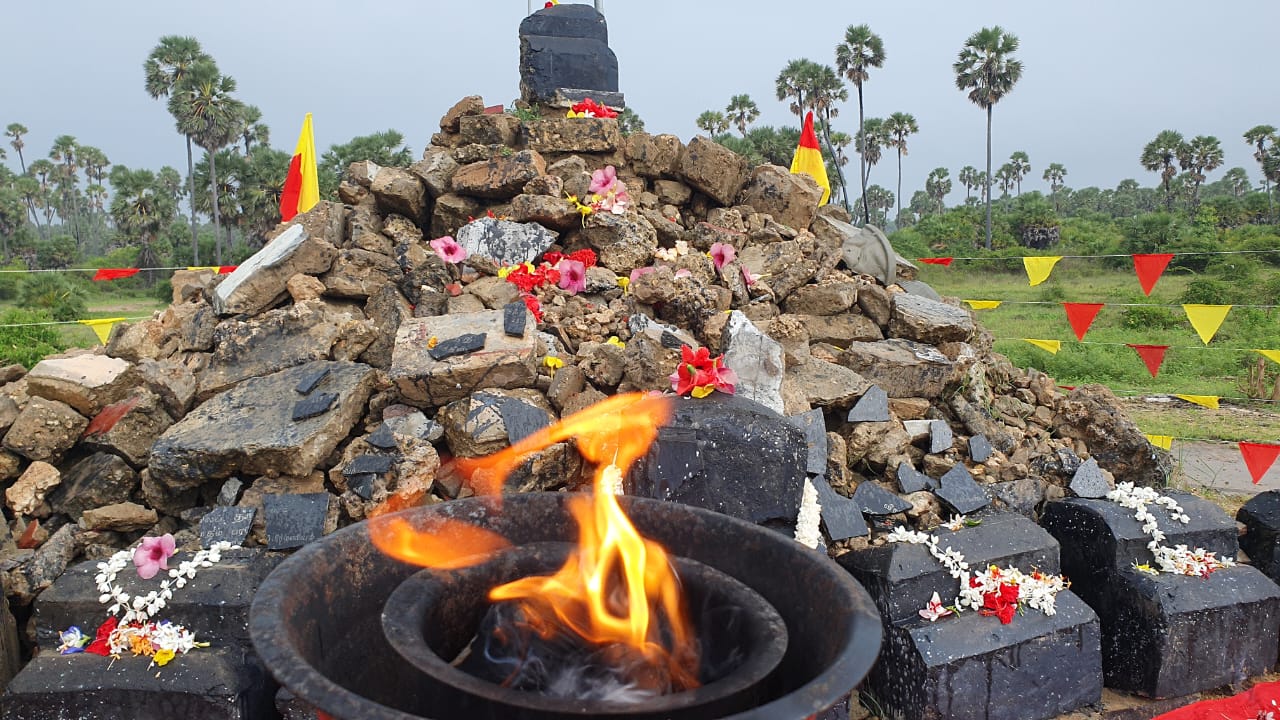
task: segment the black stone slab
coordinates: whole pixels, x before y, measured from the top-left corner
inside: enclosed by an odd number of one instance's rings
[[[1280,640],[1280,587],[1250,565],[1217,570],[1205,578],[1166,574],[1151,576],[1129,568],[1116,571],[1103,583],[1080,582],[1073,577],[1072,588],[1095,609],[1101,621],[1104,676],[1108,687],[1154,697],[1184,695],[1227,685],[1267,671],[1275,664]]]
[[[344,466],[342,475],[349,477],[368,474],[381,475],[390,471],[394,461],[393,456],[367,453],[355,457]]]
[[[483,333],[468,333],[445,340],[441,340],[433,347],[428,349],[428,353],[431,358],[438,361],[455,356],[464,355],[482,349],[485,344],[487,335]]]
[[[525,304],[521,300],[507,304],[503,309],[503,322],[504,332],[507,336],[514,337],[523,337],[525,333],[528,310]]]
[[[398,445],[390,426],[384,422],[371,434],[364,439],[368,444],[379,449],[386,450],[398,449]]]
[[[2,720],[52,720],[72,717],[81,720],[242,720],[274,717],[273,699],[277,686],[254,655],[233,647],[201,648],[177,657],[163,668],[156,668],[147,657],[127,655],[117,659],[82,653],[68,655],[46,652],[33,659],[8,685],[0,710]],[[197,640],[212,637],[196,630]]]
[[[234,545],[241,545],[248,536],[256,511],[254,507],[228,506],[219,506],[214,508],[200,520],[199,531],[202,547],[207,548],[218,542],[229,542]]]
[[[1112,489],[1103,475],[1100,467],[1094,458],[1090,458],[1081,464],[1075,473],[1069,485],[1069,489],[1075,497],[1086,498],[1104,498]]]
[[[827,461],[827,444],[825,419],[821,408],[816,408],[807,412],[787,417],[787,422],[800,429],[805,435],[805,439],[808,451],[807,460],[807,470],[810,475],[822,475],[826,473]]]
[[[885,391],[876,385],[872,385],[854,405],[849,412],[847,418],[848,422],[886,422],[890,420],[888,397]]]
[[[932,478],[916,470],[906,462],[899,464],[896,472],[896,476],[901,490],[905,495],[927,489],[936,490],[939,486],[938,482]]]
[[[607,43],[608,39],[607,27],[604,16],[590,6],[566,4],[540,10],[526,17],[519,25],[519,35],[537,35],[591,39]],[[587,87],[574,85],[564,87]]]
[[[365,500],[369,500],[373,497],[374,485],[378,476],[375,474],[362,474],[348,478],[348,485],[352,491]]]
[[[669,331],[664,330],[660,337],[660,345],[665,348],[670,349],[681,349],[685,343],[678,337]]]
[[[954,436],[949,424],[944,420],[933,420],[930,424],[930,453],[941,453],[951,448],[954,440]]]
[[[931,623],[917,616],[896,626],[887,626],[880,656],[864,685],[888,716],[913,720],[952,718],[982,718],[986,720],[1045,720],[1100,701],[1103,683],[1099,622],[1094,612],[1068,590],[1057,594],[1055,616],[1029,609],[1005,626],[996,618],[968,612]]]
[[[337,399],[337,393],[322,392],[305,397],[294,405],[292,416],[293,422],[298,422],[319,416],[329,411]]]
[[[740,396],[715,393],[703,399],[677,398],[672,400],[673,418],[660,432],[648,454],[634,465],[626,483],[633,494],[694,505],[758,523],[794,526],[807,467],[808,450],[803,433],[766,407]]]
[[[321,382],[329,375],[331,369],[328,365],[308,371],[302,376],[295,388],[296,392],[303,395],[310,395],[312,391],[316,389]]]
[[[1246,532],[1239,540],[1240,545],[1253,565],[1274,580],[1280,581],[1280,492],[1273,490],[1258,494],[1243,505],[1236,515],[1236,519],[1245,525]]]
[[[572,88],[616,92],[618,88],[618,67],[616,57],[606,42],[597,39],[546,35],[522,35],[520,42],[521,97],[527,101],[548,102],[555,100],[559,88]],[[583,7],[573,5],[555,7]]]
[[[248,622],[250,604],[259,585],[282,558],[281,554],[246,548],[223,552],[219,563],[199,571],[183,588],[175,589],[163,612],[163,618],[187,627],[197,634],[198,639],[210,639],[218,646],[249,645]],[[42,648],[56,648],[59,644],[58,633],[75,624],[91,634],[106,617],[106,606],[100,602],[94,576],[98,571],[96,561],[86,561],[72,566],[38,597],[35,603],[37,642]],[[158,588],[161,580],[168,577],[164,572],[149,580],[140,579],[131,566],[117,575],[116,583],[131,595],[144,595]],[[179,553],[168,561],[171,568],[192,557],[192,553]]]
[[[810,478],[816,489],[821,510],[821,518],[828,535],[832,541],[836,541],[869,535],[869,529],[858,503],[837,493],[821,475],[815,475]]]
[[[889,543],[847,553],[836,559],[869,591],[887,622],[896,623],[915,618],[936,591],[948,604],[959,593],[960,585],[928,551],[924,546],[906,543]],[[979,516],[983,523],[975,527],[966,527],[954,532],[942,527],[934,531],[942,549],[950,547],[964,555],[971,567],[980,568],[992,564],[1017,567],[1026,573],[1038,568],[1048,573],[1059,573],[1059,543],[1046,531],[1024,516],[1012,512],[988,510]]]
[[[510,444],[515,444],[549,426],[552,420],[546,411],[516,398],[508,398],[500,404],[500,412]]]
[[[971,460],[976,463],[982,463],[986,461],[990,458],[993,451],[993,447],[987,438],[983,435],[979,434],[971,437],[969,441],[969,452]]]
[[[904,512],[912,507],[911,503],[897,495],[886,490],[873,481],[865,480],[858,484],[853,494],[852,499],[865,514],[876,516],[887,516]]]
[[[1141,525],[1133,516],[1133,511],[1107,500],[1074,498],[1045,504],[1040,523],[1062,543],[1062,565],[1072,581],[1087,584],[1105,582],[1113,571],[1152,562],[1153,556],[1147,547],[1150,537],[1141,531]],[[1188,524],[1172,521],[1163,507],[1151,505],[1148,509],[1156,519],[1157,527],[1167,535],[1164,544],[1171,547],[1182,544],[1215,552],[1218,556],[1234,558],[1238,549],[1236,523],[1213,503],[1185,493],[1169,492],[1191,520]]]
[[[985,507],[990,503],[990,498],[982,488],[972,477],[963,465],[956,465],[940,478],[940,487],[934,491],[936,495],[956,511],[961,514],[969,514]]]
[[[267,494],[263,499],[268,549],[277,550],[300,547],[323,536],[326,517],[331,496],[326,492],[316,493],[279,495]]]

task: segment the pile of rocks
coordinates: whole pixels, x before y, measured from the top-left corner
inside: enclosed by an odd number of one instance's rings
[[[1144,485],[1161,481],[1168,467],[1102,388],[1082,387],[1065,394],[1043,373],[1019,370],[998,354],[965,307],[937,297],[876,231],[860,230],[835,206],[818,207],[820,189],[810,178],[748,161],[704,137],[685,144],[673,135],[622,134],[613,119],[551,117],[525,122],[469,96],[446,113],[422,160],[406,168],[354,163],[339,191],[342,202],[326,202],[278,229],[270,245],[227,277],[184,270],[173,275],[173,304],[152,319],[116,327],[105,349],[45,359],[31,370],[0,369],[0,467],[8,523],[1,568],[9,603],[26,608],[75,558],[101,558],[147,534],[172,532],[188,549],[220,538],[284,550],[366,517],[377,504],[444,500],[471,493],[464,480],[442,469],[441,457],[484,455],[617,391],[668,390],[683,344],[722,353],[740,378],[737,399],[688,401],[632,483],[651,494],[686,499],[767,523],[792,524],[805,476],[818,482],[830,542],[839,549],[869,542],[863,515],[929,526],[990,503],[1033,517],[1046,500],[1105,492],[1115,475]],[[587,247],[599,257],[577,294],[551,285],[537,289],[540,322],[499,268]],[[575,488],[583,482],[582,460],[563,442],[527,461],[510,481],[512,490]],[[795,470],[770,480],[713,483],[709,445]],[[582,214],[566,197],[589,198],[592,172],[612,165],[633,199],[626,212]],[[427,242],[451,234],[471,253],[462,267],[443,261]],[[739,437],[708,441],[706,415],[735,412]],[[706,253],[715,242],[733,246],[736,258],[718,267]],[[703,473],[673,471],[701,452]]]

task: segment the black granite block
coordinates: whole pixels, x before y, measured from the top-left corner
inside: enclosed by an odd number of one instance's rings
[[[300,494],[268,494],[263,497],[264,516],[269,549],[276,550],[300,547],[323,536],[325,532],[325,523],[332,496],[325,492]]]
[[[1108,500],[1075,498],[1046,504],[1040,522],[1062,545],[1062,568],[1074,582],[1090,584],[1104,582],[1115,570],[1152,562],[1153,556],[1147,546],[1151,538],[1143,532],[1132,511]],[[1152,505],[1147,509],[1156,517],[1158,527],[1166,534],[1165,545],[1170,547],[1182,544],[1215,552],[1220,557],[1235,558],[1237,551],[1237,533],[1235,523],[1213,503],[1185,493],[1169,493],[1179,504],[1191,520],[1188,524],[1172,521],[1163,507]]]
[[[904,493],[908,494],[927,489],[936,490],[940,484],[932,478],[916,470],[905,462],[898,465],[896,474],[900,489]]]
[[[810,477],[817,491],[823,525],[832,541],[836,541],[869,535],[869,529],[858,503],[837,493],[821,475]]]
[[[324,392],[310,395],[294,404],[292,416],[292,421],[299,422],[327,413],[337,399],[337,394]]]
[[[528,101],[550,102],[556,99],[558,88],[570,88],[615,92],[619,90],[617,58],[606,42],[597,39],[540,35],[522,35],[520,39],[521,96]]]
[[[347,478],[349,488],[364,500],[368,500],[372,499],[375,483],[378,477],[376,474],[361,474]]]
[[[1238,566],[1215,571],[1206,578],[1167,574],[1152,576],[1130,569],[1120,569],[1100,585],[1073,580],[1073,589],[1094,607],[1101,621],[1104,675],[1108,687],[1158,698],[1183,695],[1227,685],[1267,671],[1276,663],[1280,637],[1280,587],[1252,566]]]
[[[989,459],[993,451],[990,441],[982,434],[972,436],[969,440],[969,452],[971,460],[976,463],[982,463]]]
[[[934,492],[938,497],[960,514],[968,514],[986,507],[990,502],[990,498],[980,485],[979,486],[963,465],[956,465],[940,478],[940,487]]]
[[[935,591],[948,603],[959,593],[959,581],[951,577],[942,564],[921,545],[905,543],[891,543],[846,553],[837,559],[870,593],[887,622],[896,623],[916,617]],[[939,527],[935,532],[941,550],[949,547],[962,554],[974,570],[992,564],[1017,567],[1026,573],[1036,569],[1053,574],[1059,573],[1059,545],[1053,537],[1026,517],[1012,512],[986,511],[979,516],[983,524],[954,531]]]
[[[1239,540],[1241,547],[1248,556],[1251,564],[1274,580],[1280,581],[1280,491],[1271,490],[1258,494],[1243,505],[1237,514],[1236,519],[1245,525],[1246,532]]]
[[[487,335],[483,333],[467,333],[447,340],[440,340],[435,346],[428,349],[428,353],[431,358],[437,361],[460,355],[464,355],[482,349],[485,344]]]
[[[9,684],[0,706],[2,720],[61,720],[68,717],[83,720],[253,720],[274,716],[273,701],[277,686],[255,655],[238,647],[215,647],[196,650],[177,657],[163,668],[151,665],[148,657],[126,655],[118,659],[83,653],[68,655],[44,653],[33,659]]]
[[[208,568],[200,568],[195,578],[182,588],[176,590],[162,613],[163,618],[188,627],[201,639],[205,635],[220,645],[249,643],[247,624],[250,604],[259,584],[281,559],[279,553],[267,553],[259,548],[224,551],[219,562]],[[106,605],[100,602],[94,576],[98,571],[94,561],[73,565],[37,598],[35,605],[38,644],[45,648],[56,648],[59,644],[58,633],[75,624],[90,635],[107,618]],[[163,572],[150,580],[140,579],[131,565],[118,574],[116,582],[131,595],[144,595],[158,588],[161,580],[169,576]],[[190,554],[180,553],[169,560],[169,568],[176,568],[179,562],[190,559]]]
[[[201,518],[199,525],[199,531],[202,547],[207,548],[219,542],[228,542],[234,545],[241,545],[248,536],[256,511],[254,507],[230,506],[217,506]]]
[[[865,480],[858,484],[852,498],[864,513],[875,516],[887,516],[904,512],[912,507],[911,503],[899,496],[886,490],[873,481]]]
[[[330,366],[326,365],[322,367],[308,371],[302,376],[295,388],[296,392],[303,395],[309,395],[329,374],[331,370]]]
[[[1099,623],[1094,611],[1068,590],[1056,595],[1057,612],[1052,617],[1031,609],[1015,617],[1011,625],[970,611],[932,623],[917,617],[887,628],[881,655],[864,685],[890,716],[907,720],[938,720],[944,718],[981,718],[985,720],[1044,720],[1099,702],[1103,686]]]
[[[503,322],[504,332],[507,336],[514,337],[524,337],[528,313],[526,305],[521,300],[507,304],[503,309]]]

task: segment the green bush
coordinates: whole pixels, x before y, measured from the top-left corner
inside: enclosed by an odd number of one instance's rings
[[[1241,302],[1241,290],[1235,285],[1229,282],[1210,278],[1197,278],[1189,283],[1180,300],[1183,304],[1208,304],[1212,305],[1235,304]]]
[[[1144,305],[1124,307],[1122,323],[1124,327],[1134,329],[1168,329],[1181,326],[1184,318],[1176,314],[1170,309],[1162,306]]]
[[[38,273],[23,277],[18,290],[19,301],[25,308],[46,311],[55,321],[70,321],[82,319],[86,316],[86,292],[78,282],[56,273]]]
[[[36,363],[48,355],[60,352],[66,348],[57,330],[51,325],[29,325],[29,323],[49,322],[50,318],[48,314],[16,309],[12,309],[0,314],[0,362],[7,364],[21,364],[29,369]],[[25,325],[20,327],[7,327],[12,325]]]

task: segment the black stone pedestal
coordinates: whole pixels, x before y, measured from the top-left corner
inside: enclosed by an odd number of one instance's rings
[[[1273,490],[1261,493],[1245,503],[1237,513],[1236,519],[1245,524],[1246,532],[1239,540],[1241,547],[1248,556],[1251,564],[1273,580],[1280,582],[1280,492]]]

